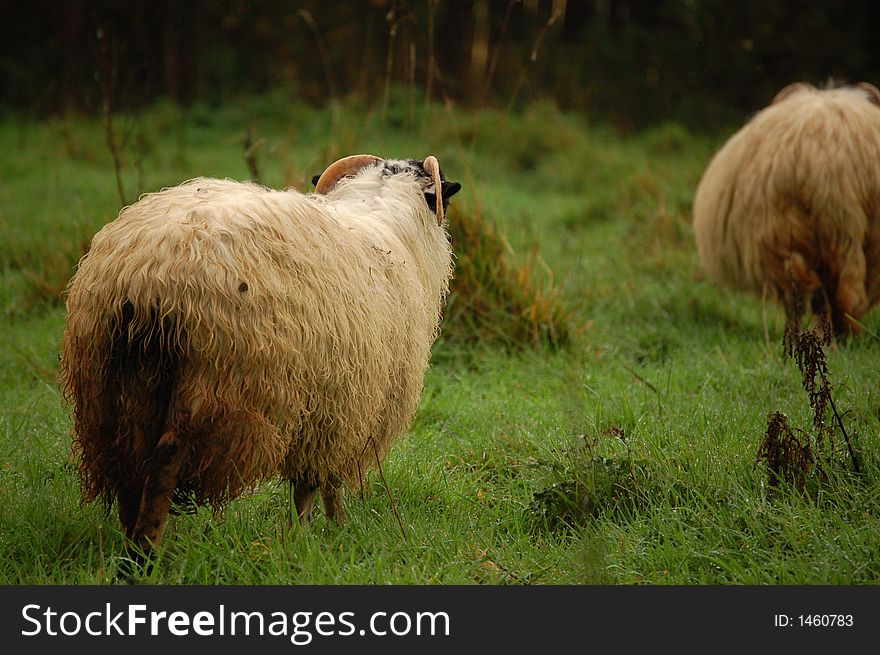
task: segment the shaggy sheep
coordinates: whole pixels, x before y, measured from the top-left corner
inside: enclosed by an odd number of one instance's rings
[[[382,460],[395,438],[405,434],[417,404],[452,270],[452,257],[442,211],[461,185],[444,180],[436,159],[399,161],[359,154],[334,163],[320,177],[315,194],[271,190],[252,183],[200,178],[143,197],[97,233],[69,286],[60,378],[66,399],[73,405],[75,443],[84,502],[100,497],[109,508],[115,499],[126,538],[145,552],[162,541],[173,495],[218,508],[268,476],[281,475],[293,484],[296,510],[307,521],[319,488],[329,516],[343,521],[339,487],[360,485],[367,469]]]
[[[710,277],[719,283],[760,292],[770,289],[783,302],[790,319],[797,320],[806,299],[811,299],[814,313],[830,315],[836,333],[858,332],[858,321],[880,298],[880,90],[864,82],[853,87],[819,90],[802,82],[782,89],[769,107],[760,112],[716,153],[698,186],[693,209],[696,240],[701,262]]]

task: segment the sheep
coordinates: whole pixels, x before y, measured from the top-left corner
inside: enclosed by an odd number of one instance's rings
[[[809,84],[799,83],[782,88],[770,106],[759,112],[714,155],[697,188],[693,206],[694,228],[700,261],[710,278],[723,285],[765,293],[769,290],[784,304],[789,319],[796,325],[808,298],[816,315],[830,317],[835,334],[859,333],[859,320],[880,298],[880,90],[868,83],[819,90]]]
[[[143,557],[162,542],[173,498],[219,508],[263,480],[277,475],[291,482],[297,514],[305,524],[320,490],[328,517],[343,522],[342,487],[361,485],[367,468],[380,464],[394,440],[406,433],[417,405],[452,272],[452,255],[443,211],[461,184],[446,181],[434,156],[423,160],[384,160],[371,155],[355,155],[331,164],[319,178],[315,194],[271,190],[253,183],[199,178],[142,197],[97,233],[68,286],[59,378],[66,400],[73,408],[73,452],[77,456],[83,503],[101,498],[109,511],[115,500],[127,544],[135,556]]]

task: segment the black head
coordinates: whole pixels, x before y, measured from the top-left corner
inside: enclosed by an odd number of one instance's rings
[[[410,172],[418,179],[425,182],[423,193],[428,207],[433,211],[436,206],[436,189],[432,175],[424,169],[424,160],[406,159],[408,160],[384,160],[382,169],[389,175]],[[448,208],[450,198],[461,190],[461,184],[447,181],[442,169],[440,169],[441,188],[441,194],[444,211]]]
[[[433,211],[436,206],[436,191],[433,177],[424,169],[424,161],[412,159],[404,160],[389,159],[381,162],[383,173],[387,176],[404,173],[411,173],[418,179],[424,181],[425,185],[423,192],[425,200],[429,208]],[[440,173],[442,190],[441,195],[444,210],[448,208],[449,199],[461,189],[461,183],[447,181],[441,168]],[[315,175],[312,179],[312,184],[316,185],[321,175]]]

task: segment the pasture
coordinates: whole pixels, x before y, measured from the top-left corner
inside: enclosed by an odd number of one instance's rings
[[[215,517],[208,508],[171,518],[157,565],[141,580],[154,583],[245,584],[401,583],[406,584],[864,584],[880,579],[880,311],[868,313],[862,335],[826,350],[833,398],[860,458],[860,474],[848,467],[839,433],[805,485],[774,483],[757,455],[771,411],[785,412],[796,431],[811,429],[812,414],[796,364],[782,352],[783,312],[753,297],[722,291],[706,280],[698,264],[690,218],[694,190],[712,154],[731,132],[695,133],[674,122],[626,134],[540,102],[515,113],[416,105],[400,96],[384,111],[350,101],[315,109],[278,93],[232,101],[220,107],[154,104],[135,117],[117,117],[120,182],[126,199],[200,175],[249,179],[244,141],[265,185],[309,190],[309,178],[340,155],[366,151],[389,157],[437,157],[450,179],[463,183],[450,217],[478,216],[503,236],[508,257],[543,292],[566,308],[572,343],[535,345],[449,323],[434,350],[419,411],[409,433],[362,489],[346,496],[348,522],[339,528],[318,511],[306,532],[286,529],[291,503],[286,483],[268,482]],[[101,118],[61,117],[38,121],[10,113],[0,124],[0,584],[114,584],[124,545],[117,516],[96,504],[80,507],[76,468],[70,454],[70,419],[55,380],[65,317],[61,294],[89,240],[121,207],[114,166]]]

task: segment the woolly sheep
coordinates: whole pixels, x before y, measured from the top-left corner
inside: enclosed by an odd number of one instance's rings
[[[807,298],[817,314],[830,314],[835,333],[859,332],[857,322],[880,298],[880,90],[869,84],[820,90],[800,82],[782,89],[771,104],[728,140],[713,158],[697,188],[693,210],[696,241],[702,265],[714,281],[736,288],[773,292],[784,304],[790,319],[797,320]]]
[[[315,194],[271,190],[253,183],[200,178],[144,196],[96,234],[68,287],[66,328],[62,344],[60,382],[73,409],[74,439],[84,503],[101,497],[109,509],[115,499],[127,541],[145,553],[161,543],[173,496],[218,508],[265,478],[278,475],[292,482],[297,513],[306,522],[319,489],[329,516],[342,521],[341,485],[360,485],[367,468],[382,461],[395,438],[405,434],[417,405],[452,270],[452,256],[442,210],[461,185],[445,181],[435,157],[405,161],[358,155],[335,162],[320,177]]]

